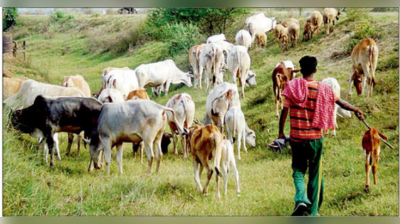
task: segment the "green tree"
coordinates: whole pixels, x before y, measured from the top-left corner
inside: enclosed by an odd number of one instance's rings
[[[3,32],[5,32],[7,31],[13,26],[17,23],[18,13],[18,12],[17,8],[11,7],[7,7],[9,8],[3,8]]]

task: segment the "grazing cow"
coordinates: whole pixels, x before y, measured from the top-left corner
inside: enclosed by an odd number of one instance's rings
[[[98,100],[103,103],[115,103],[124,102],[124,99],[122,94],[119,90],[115,89],[105,88],[107,89],[103,89],[98,97]]]
[[[90,88],[88,84],[85,80],[81,75],[76,75],[74,76],[64,76],[62,80],[62,86],[67,87],[75,87],[81,90],[85,97],[89,97],[93,96],[91,94]]]
[[[205,44],[200,44],[202,45],[196,45],[192,47],[189,51],[189,62],[192,68],[194,76],[194,88],[196,89],[198,85],[200,89],[202,88],[201,77],[199,77],[200,63],[200,56],[201,52],[203,49]]]
[[[317,34],[319,34],[319,30],[322,26],[323,22],[323,18],[322,14],[318,11],[314,11],[313,13],[312,11],[311,18],[311,24],[313,28],[313,29],[312,33],[313,35],[316,30]]]
[[[244,114],[240,108],[236,106],[230,108],[227,112],[225,116],[225,123],[228,135],[228,139],[233,145],[235,141],[235,137],[237,134],[237,141],[238,159],[241,160],[240,151],[241,144],[243,141],[243,147],[246,153],[247,151],[246,142],[252,147],[256,147],[256,135],[254,131],[249,128],[245,120]]]
[[[32,105],[24,109],[15,111],[12,116],[12,123],[15,129],[25,133],[34,134],[38,132],[43,136],[49,149],[50,157],[50,167],[54,166],[53,153],[54,142],[53,135],[57,132],[66,132],[78,134],[82,131],[84,131],[84,138],[89,138],[96,123],[102,107],[102,103],[97,100],[92,98],[74,97],[46,98],[40,95],[38,95]],[[45,157],[47,161],[47,150],[45,146]]]
[[[353,83],[355,84],[358,94],[363,94],[367,82],[368,86],[366,93],[367,97],[372,97],[373,87],[375,84],[375,71],[377,66],[379,51],[378,47],[373,39],[369,38],[365,38],[359,42],[353,49],[351,54],[352,64],[352,72],[350,78],[349,89],[349,93],[351,96],[351,87]]]
[[[195,105],[190,95],[185,93],[184,93],[174,95],[166,104],[166,107],[173,109],[175,112],[175,116],[180,126],[181,126],[185,129],[191,127],[194,119],[195,111]],[[174,121],[171,113],[167,113],[167,119],[169,124],[172,131],[173,140],[174,146],[174,153],[178,155],[177,146],[177,136],[175,132],[176,127],[174,127],[173,122],[169,121]],[[186,136],[181,136],[182,148],[184,158],[187,158]]]
[[[297,42],[299,38],[300,34],[300,26],[297,24],[296,23],[292,23],[288,28],[288,32],[290,40],[292,44],[292,47],[296,47],[297,46]]]
[[[193,75],[188,72],[186,73],[180,70],[176,65],[173,60],[169,59],[159,62],[154,63],[142,64],[136,68],[136,76],[139,84],[139,88],[142,89],[146,87],[152,87],[163,86],[166,95],[168,95],[169,87],[172,84],[177,84],[182,83],[189,87],[192,87],[191,78]]]
[[[267,37],[266,33],[260,32],[256,32],[255,35],[255,42],[258,47],[266,47],[267,45]]]
[[[92,160],[89,166],[89,171],[93,170],[93,164],[96,169],[100,169],[102,165],[100,160],[101,156],[100,152],[104,149],[105,160],[106,164],[106,171],[108,175],[110,170],[111,154],[112,147],[116,145],[117,151],[116,159],[119,166],[120,173],[123,173],[122,164],[122,157],[123,151],[122,142],[129,142],[137,143],[143,140],[148,162],[148,171],[150,174],[154,156],[157,162],[157,173],[160,167],[162,154],[161,147],[161,141],[165,126],[167,121],[165,113],[167,111],[175,112],[171,109],[160,105],[152,101],[139,99],[137,100],[131,100],[120,103],[106,104],[103,106],[97,124],[94,129],[90,143],[90,152]],[[174,118],[179,134],[184,134],[184,130]]]
[[[208,186],[214,170],[215,168],[216,174],[216,197],[220,199],[219,186],[219,177],[221,174],[219,170],[220,168],[221,156],[221,152],[223,136],[222,135],[216,126],[211,124],[204,126],[197,125],[189,129],[188,142],[189,147],[191,153],[193,157],[194,177],[198,189],[201,193],[206,194],[208,193]],[[203,188],[200,182],[200,176],[204,167],[207,172],[207,179],[205,184]],[[210,163],[214,158],[214,168]]]
[[[212,78],[212,83],[214,87],[217,82],[218,85],[217,81],[222,81],[217,79],[223,68],[225,64],[225,57],[223,53],[223,49],[217,44],[215,43],[211,43],[205,45],[200,55],[199,79],[201,80],[202,78],[203,69],[205,68],[205,76],[207,87],[207,92],[209,92],[210,88],[210,78]]]
[[[224,195],[228,194],[227,193],[228,173],[230,168],[232,168],[236,183],[236,192],[239,197],[241,193],[240,191],[239,178],[239,173],[236,166],[236,161],[235,161],[233,145],[224,137],[223,142],[222,140],[221,155],[221,162],[222,168],[221,170],[222,176],[224,180]]]
[[[299,21],[297,19],[293,18],[287,18],[289,19],[285,19],[280,22],[280,24],[287,28],[292,24],[297,24],[299,26],[301,25]]]
[[[148,95],[146,90],[144,89],[137,89],[139,90],[134,90],[129,93],[126,100],[145,99],[150,100],[150,97]]]
[[[207,44],[212,43],[218,42],[221,41],[226,41],[226,38],[224,34],[218,34],[216,35],[215,35],[208,37],[206,42]]]
[[[26,79],[26,78],[17,77],[13,77],[7,78],[9,77],[3,77],[3,93],[2,95],[4,100],[16,93],[20,88],[22,84]]]
[[[218,127],[222,134],[223,132],[224,122],[224,118],[226,113],[232,106],[236,106],[241,107],[237,87],[235,84],[232,84],[225,82],[222,84],[217,86],[211,91],[207,97],[206,104],[206,113],[203,124],[208,124],[211,122]]]
[[[140,89],[138,81],[135,70],[121,69],[113,69],[105,76],[106,80],[105,88],[117,89],[118,90],[122,93],[124,99],[126,100],[130,92],[134,90]]]
[[[246,84],[246,80],[248,79],[249,72],[251,60],[246,47],[240,46],[237,46],[233,47],[229,55],[228,56],[227,62],[228,68],[232,73],[232,81],[236,86],[236,78],[240,79],[239,80],[239,85],[241,88],[241,94],[242,98],[245,98],[244,92],[244,88]],[[255,75],[254,78],[255,80]]]
[[[304,28],[303,35],[303,42],[306,41],[310,40],[312,37],[312,29],[311,22],[307,22]]]
[[[325,25],[326,33],[329,34],[330,32],[330,30],[329,29],[331,24],[334,25],[335,25],[335,19],[338,20],[339,20],[339,15],[341,14],[337,9],[333,8],[325,8],[322,13],[323,19],[323,21]]]
[[[279,24],[278,23],[275,27],[274,32],[275,37],[279,48],[280,47],[281,47],[280,41],[282,37],[282,32],[285,27],[283,25]]]
[[[260,13],[249,17],[245,19],[245,25],[252,37],[252,42],[254,42],[256,37],[256,34],[266,33],[275,28],[276,24],[276,18],[274,17],[271,18],[265,17],[264,13]]]
[[[362,148],[364,149],[365,155],[365,161],[366,177],[365,192],[369,192],[370,179],[369,176],[370,170],[372,165],[372,168],[374,180],[374,184],[377,184],[377,173],[378,165],[380,157],[379,158],[380,150],[380,141],[381,143],[380,137],[385,140],[387,140],[387,137],[374,128],[372,128],[365,132],[365,133],[362,140]]]
[[[235,41],[236,45],[241,45],[245,47],[249,50],[251,46],[252,42],[252,38],[250,34],[247,30],[243,30],[243,29],[237,33],[235,37]]]
[[[284,90],[285,87],[287,83],[288,82],[294,78],[297,71],[299,70],[295,70],[294,71],[295,67],[292,61],[288,60],[283,62],[278,63],[273,71],[271,76],[273,83],[274,94],[275,98],[276,112],[277,117],[279,118],[280,113],[279,112],[279,105],[280,105],[281,110],[283,106],[283,102],[281,94]]]
[[[336,104],[335,103],[334,116],[335,128],[333,129],[332,134],[334,136],[336,136],[336,129],[338,128],[337,119],[337,115],[339,115],[341,117],[345,117],[350,118],[351,116],[351,112],[343,109]],[[326,78],[322,80],[322,82],[327,84],[330,86],[334,93],[336,97],[340,98],[340,86],[338,82],[335,78]]]
[[[287,50],[288,48],[289,39],[289,35],[288,28],[284,27],[281,30],[280,38],[282,42],[282,44],[283,50]]]

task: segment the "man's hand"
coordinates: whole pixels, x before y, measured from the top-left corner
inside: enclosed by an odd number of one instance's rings
[[[357,111],[353,111],[355,112],[355,114],[359,120],[364,120],[363,112],[359,109],[357,107]]]

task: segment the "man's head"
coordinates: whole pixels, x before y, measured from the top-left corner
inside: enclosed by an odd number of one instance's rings
[[[300,70],[303,75],[303,77],[308,77],[315,73],[317,70],[316,71],[317,63],[318,63],[316,58],[312,56],[305,56],[301,58],[299,62],[301,68]]]

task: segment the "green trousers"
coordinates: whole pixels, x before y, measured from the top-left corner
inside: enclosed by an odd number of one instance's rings
[[[292,149],[292,161],[293,177],[294,183],[296,190],[295,199],[295,204],[303,203],[307,204],[309,214],[313,216],[317,215],[323,200],[323,192],[324,186],[322,172],[322,162],[323,142],[323,138],[313,140],[308,140],[300,142],[289,141]],[[306,173],[307,169],[309,169],[309,177],[307,189],[307,194],[306,194],[304,177]]]

